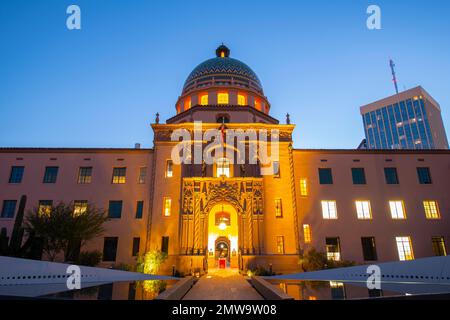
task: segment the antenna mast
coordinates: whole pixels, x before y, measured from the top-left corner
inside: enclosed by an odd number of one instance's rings
[[[395,88],[396,92],[397,95],[399,93],[398,88],[397,80],[395,70],[395,65],[393,60],[391,58],[390,60],[390,66],[393,78],[392,80],[394,83]]]

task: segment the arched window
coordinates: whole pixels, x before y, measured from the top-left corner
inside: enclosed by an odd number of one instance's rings
[[[217,96],[217,100],[218,104],[229,104],[229,96],[227,92],[219,92]]]
[[[219,177],[225,176],[225,177],[229,178],[230,176],[230,163],[229,159],[225,158],[220,158],[216,160],[216,176]]]

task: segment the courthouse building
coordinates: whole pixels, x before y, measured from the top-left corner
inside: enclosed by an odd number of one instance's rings
[[[190,74],[175,105],[176,114],[164,123],[158,119],[151,125],[154,132],[153,149],[69,148],[0,148],[0,227],[10,237],[21,196],[27,195],[26,208],[43,207],[61,202],[72,203],[79,209],[89,202],[108,211],[110,219],[102,236],[89,242],[83,250],[99,250],[103,252],[103,266],[135,262],[137,255],[155,249],[169,253],[163,271],[170,272],[173,267],[183,272],[214,267],[220,257],[226,259],[228,267],[245,269],[260,266],[280,272],[298,271],[298,255],[312,248],[325,252],[330,259],[342,259],[365,263],[413,259],[445,254],[450,237],[450,152],[445,150],[305,150],[293,148],[292,133],[295,127],[288,119],[282,123],[270,115],[271,106],[258,77],[249,66],[231,57],[228,47],[220,46],[216,51],[216,56],[198,65]],[[267,131],[269,135],[268,149],[272,150],[272,131],[278,129],[279,159],[272,163],[274,174],[262,175],[262,161],[250,162],[246,151],[246,164],[239,164],[225,155],[211,164],[176,164],[171,152],[178,143],[171,138],[174,131],[180,128],[192,133],[195,121],[202,121],[202,130],[217,129],[224,135],[232,129]],[[224,143],[225,148],[237,157],[240,150]],[[199,141],[204,152],[209,147],[208,141]]]

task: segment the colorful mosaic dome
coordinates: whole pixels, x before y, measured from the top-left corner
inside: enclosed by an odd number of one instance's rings
[[[222,45],[216,49],[216,57],[205,61],[197,66],[190,74],[186,80],[183,89],[183,94],[191,90],[210,85],[212,81],[218,85],[229,85],[242,86],[248,89],[252,89],[258,92],[263,93],[261,82],[255,72],[246,64],[238,60],[229,57],[230,51],[226,46]]]

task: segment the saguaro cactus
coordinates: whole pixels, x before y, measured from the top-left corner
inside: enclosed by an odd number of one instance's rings
[[[23,244],[24,229],[23,224],[24,217],[27,198],[26,195],[23,195],[20,200],[19,207],[17,212],[13,229],[10,240],[8,245],[8,239],[6,235],[6,229],[2,229],[0,236],[0,254],[9,256],[22,257],[28,257],[27,254],[32,244],[35,239],[33,234],[29,234],[26,242]]]

